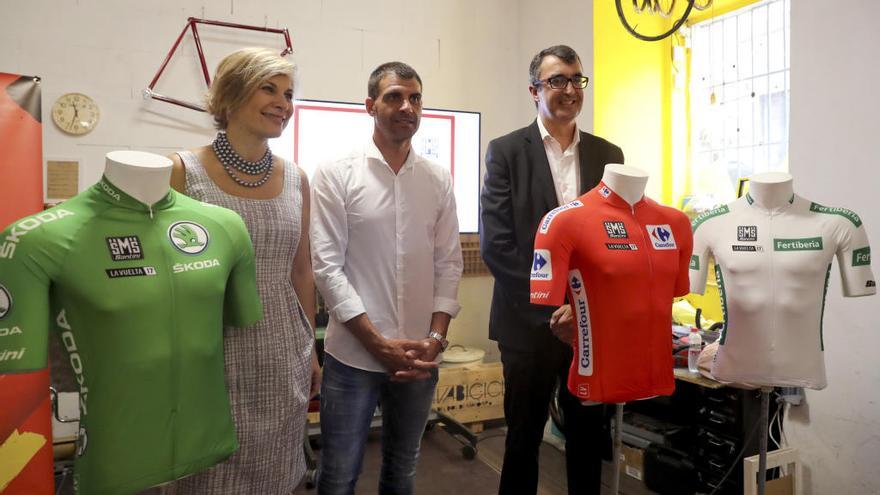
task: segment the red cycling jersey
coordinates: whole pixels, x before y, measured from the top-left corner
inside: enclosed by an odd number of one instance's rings
[[[536,237],[531,279],[531,303],[547,305],[562,305],[567,295],[572,308],[576,331],[572,345],[575,352],[568,379],[569,391],[581,400],[615,403],[668,394],[674,390],[673,363],[671,349],[671,306],[673,297],[687,294],[689,290],[688,267],[693,242],[689,219],[681,212],[645,198],[631,206],[604,184],[600,184],[573,202],[550,211],[541,221]]]

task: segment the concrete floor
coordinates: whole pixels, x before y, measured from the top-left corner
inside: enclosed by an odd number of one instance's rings
[[[504,450],[505,427],[499,426],[485,431],[481,434],[476,459],[466,460],[462,454],[462,444],[439,427],[429,429],[423,438],[415,489],[417,495],[487,495],[497,493]],[[564,454],[557,443],[552,440],[541,445],[538,495],[567,495]],[[381,460],[379,432],[373,432],[368,441],[363,470],[356,489],[356,495],[376,494]],[[622,473],[619,495],[652,495],[651,491],[646,489],[642,483]],[[612,466],[607,461],[603,467],[603,495],[612,495],[609,484],[612,474]],[[59,494],[70,495],[74,492],[68,479],[58,490]],[[300,486],[293,495],[315,495],[318,491]],[[151,489],[139,495],[161,495],[161,489]],[[320,456],[320,449],[315,452]]]
[[[504,427],[498,427],[482,432],[476,459],[466,461],[461,454],[462,445],[439,427],[435,427],[426,432],[422,443],[415,492],[420,495],[480,495],[497,493],[504,450]],[[555,446],[545,442],[541,447],[538,495],[567,495],[564,454]],[[363,470],[356,489],[356,495],[376,494],[381,458],[379,436],[373,433],[368,441]],[[648,495],[653,494],[640,482],[621,473],[620,495]],[[603,467],[603,495],[612,495],[607,480],[611,480],[612,466],[607,461]],[[301,486],[294,495],[311,495],[317,492]]]

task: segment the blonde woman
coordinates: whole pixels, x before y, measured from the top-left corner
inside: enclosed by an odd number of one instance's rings
[[[246,223],[256,251],[257,281],[264,308],[264,320],[249,328],[228,328],[225,332],[226,375],[230,401],[239,439],[239,450],[223,463],[166,487],[165,493],[244,494],[288,494],[298,485],[305,471],[302,445],[308,400],[319,390],[320,370],[314,350],[315,293],[309,246],[309,187],[305,173],[294,164],[272,155],[268,140],[280,136],[292,115],[294,65],[271,50],[248,47],[232,53],[220,61],[206,102],[219,132],[211,145],[173,154],[172,187],[198,200],[236,210]]]

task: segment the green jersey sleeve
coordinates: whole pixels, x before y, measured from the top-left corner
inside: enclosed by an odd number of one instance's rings
[[[49,293],[47,280],[30,270],[22,263],[0,259],[0,373],[32,371],[44,368],[46,364],[48,329]]]
[[[56,269],[63,254],[58,248],[59,242],[47,243],[44,239],[47,235],[56,239],[65,237],[62,233],[47,231],[43,226],[75,214],[71,210],[56,208],[14,222],[0,234],[0,373],[21,372],[38,370],[46,367],[49,323],[51,272]]]

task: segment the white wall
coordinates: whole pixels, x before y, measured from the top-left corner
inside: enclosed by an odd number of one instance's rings
[[[301,77],[298,97],[363,102],[369,72],[381,62],[398,59],[411,63],[425,80],[425,105],[483,112],[483,136],[498,136],[519,120],[512,102],[520,95],[509,81],[519,63],[517,34],[518,10],[502,0],[482,1],[379,0],[371,2],[332,0],[255,1],[233,0],[222,2],[180,0],[103,2],[96,0],[36,0],[25,2],[0,1],[0,70],[43,77],[44,152],[47,158],[79,158],[84,169],[82,182],[85,186],[99,179],[105,151],[122,148],[142,149],[164,153],[209,142],[214,133],[205,115],[157,101],[145,101],[141,95],[189,16],[290,29]],[[95,97],[103,114],[96,131],[83,137],[70,137],[58,131],[49,119],[50,106],[60,94],[75,90]],[[195,59],[193,42],[189,34],[158,85],[157,92],[198,101],[205,88]],[[280,45],[282,37],[203,26],[199,27],[211,73],[222,55],[243,45]]]
[[[527,91],[529,59],[541,48],[563,42],[578,49],[588,75],[592,69],[592,3],[566,0],[556,5],[567,13],[564,17],[521,0],[379,0],[368,2],[353,0],[231,0],[223,2],[200,0],[113,1],[85,0],[0,0],[0,71],[42,76],[44,139],[44,159],[74,159],[81,162],[81,189],[99,180],[105,152],[118,149],[135,149],[167,154],[209,142],[214,133],[208,116],[141,96],[189,16],[289,29],[299,67],[298,98],[359,102],[365,98],[368,73],[382,61],[403,60],[414,66],[423,78],[426,106],[482,112],[482,157],[489,140],[534,120],[534,108]],[[450,330],[454,341],[487,349],[489,360],[497,360],[497,348],[487,340],[488,309],[492,278],[465,278],[459,295],[464,308]],[[50,120],[51,103],[66,92],[85,92],[100,105],[102,119],[93,133],[73,138],[59,131]],[[160,93],[198,102],[204,90],[192,39],[188,34],[155,90]],[[199,26],[210,72],[225,54],[241,46],[258,45],[281,46],[281,36],[232,31],[208,26]],[[592,99],[588,93],[579,123],[583,129],[592,130]]]
[[[880,14],[880,4],[870,0],[800,0],[792,2],[791,13],[791,117],[790,166],[798,193],[819,203],[853,209],[862,217],[875,253],[880,250],[880,210],[876,203],[880,189],[880,143],[877,120],[880,113],[880,93],[877,89],[880,73],[876,50],[880,43],[880,32],[876,27]],[[829,386],[824,391],[807,391],[807,405],[792,409],[787,425],[790,443],[799,449],[805,464],[806,495],[859,495],[880,493],[880,361],[880,336],[877,319],[880,314],[880,296],[842,299],[839,277],[832,277],[825,313],[825,354]],[[874,274],[880,276],[880,269],[875,261]]]
[[[488,141],[534,119],[534,108],[527,91],[529,59],[542,47],[565,42],[579,51],[588,75],[592,69],[592,8],[590,2],[567,0],[556,5],[566,16],[536,8],[532,2],[500,0],[377,0],[369,3],[352,0],[278,0],[210,2],[205,0],[176,0],[102,2],[98,0],[33,0],[26,2],[0,1],[0,71],[42,76],[44,137],[44,159],[71,158],[81,161],[83,187],[97,181],[103,168],[103,155],[110,150],[128,148],[166,153],[208,142],[214,133],[207,116],[155,100],[144,100],[142,94],[189,16],[271,27],[287,27],[291,33],[300,76],[297,97],[358,102],[364,100],[367,75],[380,62],[396,59],[411,63],[424,79],[426,106],[482,112],[482,154]],[[50,107],[57,97],[66,92],[82,92],[94,98],[101,108],[101,120],[94,132],[79,138],[61,133],[50,121]],[[156,92],[199,102],[204,90],[191,35],[187,35],[156,88]],[[210,72],[224,54],[242,45],[281,45],[281,36],[199,26]],[[592,98],[588,92],[579,125],[592,130]]]
[[[586,75],[591,78],[590,85],[585,91],[583,108],[578,121],[579,128],[590,133],[593,129],[593,110],[592,87],[594,83],[593,62],[593,8],[592,1],[565,0],[555,1],[551,4],[520,0],[518,32],[519,51],[515,81],[518,94],[517,107],[522,127],[535,119],[536,113],[535,106],[528,92],[528,67],[531,60],[541,49],[562,43],[571,46],[579,55]]]

